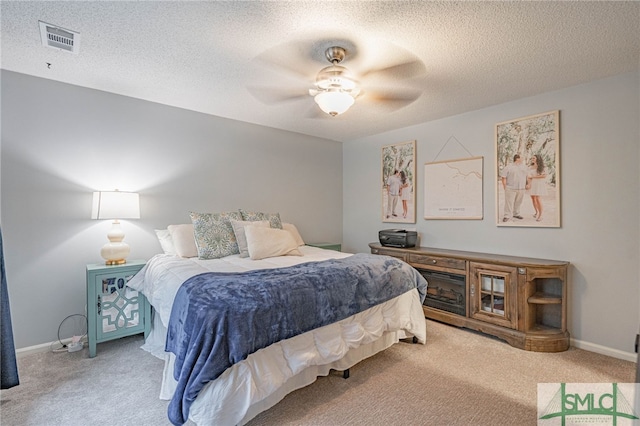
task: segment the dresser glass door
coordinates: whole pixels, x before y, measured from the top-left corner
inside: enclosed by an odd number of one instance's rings
[[[504,306],[505,302],[505,278],[500,276],[490,275],[481,275],[481,307],[482,311],[502,316],[506,315]]]
[[[471,317],[494,324],[515,329],[517,325],[517,307],[515,301],[517,279],[516,268],[497,265],[482,264],[473,262],[470,266],[470,275],[473,282],[470,288],[471,304]]]

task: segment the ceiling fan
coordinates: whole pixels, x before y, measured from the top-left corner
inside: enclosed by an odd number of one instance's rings
[[[348,69],[339,65],[344,60],[346,53],[344,48],[337,46],[332,46],[326,49],[325,54],[326,58],[332,65],[326,67],[321,70],[316,77],[315,88],[309,89],[309,95],[313,97],[318,106],[326,113],[333,116],[346,112],[354,103],[356,97],[360,94],[360,90],[357,85],[357,81],[351,75]]]
[[[324,42],[324,58],[331,64],[317,71],[314,80],[311,73],[313,65],[305,55],[319,47],[317,42],[310,50],[305,44],[291,44],[285,48],[279,47],[268,52],[260,57],[261,62],[273,65],[278,69],[292,72],[303,78],[299,80],[307,88],[295,88],[300,85],[294,81],[281,87],[248,87],[249,91],[259,100],[267,104],[273,104],[298,100],[307,100],[312,97],[320,109],[329,116],[335,117],[345,112],[357,102],[367,105],[382,105],[389,110],[398,109],[410,104],[420,97],[422,90],[411,86],[417,78],[424,74],[426,69],[423,63],[413,56],[407,58],[407,54],[398,48],[382,56],[391,63],[357,73],[358,77],[341,63],[358,55],[355,46],[346,48],[343,45],[351,46],[350,41],[341,42]],[[297,56],[283,55],[292,51],[304,53]],[[404,56],[402,60],[398,61],[398,55]],[[316,55],[308,55],[315,59]]]

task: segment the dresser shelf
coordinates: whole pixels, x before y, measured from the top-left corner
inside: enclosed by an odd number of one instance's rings
[[[537,304],[562,304],[564,300],[560,297],[557,297],[549,294],[541,293],[536,293],[527,299],[528,303]]]

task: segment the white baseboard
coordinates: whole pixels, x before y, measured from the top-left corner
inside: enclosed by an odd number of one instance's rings
[[[62,349],[60,342],[56,340],[51,342],[17,349],[16,352],[16,357],[18,358],[29,355],[46,352],[49,352]],[[71,342],[71,338],[62,340],[62,344],[66,345]],[[86,345],[87,339],[85,335],[82,340]],[[61,350],[61,352],[66,352],[65,350]]]
[[[600,345],[571,338],[570,341],[570,345],[577,348],[601,354],[624,360],[633,362],[637,362],[639,356],[635,353],[622,351],[614,349]]]
[[[45,343],[28,347],[22,348],[16,350],[16,356],[19,358],[23,356],[52,351],[53,345],[57,343],[57,347],[60,346],[59,342],[48,342],[50,343]]]
[[[577,348],[601,354],[628,361],[637,362],[638,356],[636,353],[622,351],[600,345],[571,338],[570,341],[570,345]],[[53,342],[45,343],[28,347],[17,349],[16,352],[17,357],[33,354],[52,351],[53,348],[60,348],[60,342],[55,341]],[[69,343],[72,339],[66,339],[69,341],[63,342],[65,344]],[[86,338],[82,340],[86,342]]]

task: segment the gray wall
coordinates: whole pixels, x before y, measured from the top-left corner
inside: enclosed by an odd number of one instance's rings
[[[377,230],[398,225],[380,222],[380,154],[382,145],[416,139],[417,143],[417,224],[403,227],[418,229],[426,246],[561,259],[572,262],[569,315],[570,333],[581,347],[630,357],[639,323],[640,161],[640,74],[627,74],[354,141],[344,144],[271,129],[8,72],[2,70],[2,125],[0,186],[2,227],[17,348],[55,341],[59,324],[66,315],[85,311],[85,263],[100,262],[99,249],[106,240],[109,223],[89,220],[92,190],[116,188],[141,192],[142,220],[122,222],[132,249],[131,258],[148,258],[160,250],[152,229],[189,221],[188,210],[217,211],[241,208],[280,212],[284,220],[297,224],[306,241],[342,241],[345,251],[368,252],[368,243],[377,239]],[[561,111],[562,227],[558,229],[506,228],[495,226],[494,123],[556,109]],[[475,156],[484,156],[484,219],[480,221],[424,221],[422,202],[423,164],[433,160],[452,135]],[[451,141],[438,156],[438,160],[468,157],[467,151]]]
[[[281,213],[282,220],[296,224],[305,241],[342,241],[342,145],[336,142],[216,117],[6,71],[2,71],[2,149],[1,162],[2,227],[16,348],[56,341],[58,325],[69,314],[85,312],[85,265],[102,261],[99,252],[110,226],[109,221],[90,221],[91,191],[119,189],[140,192],[142,219],[121,222],[132,249],[130,259],[148,258],[161,251],[153,230],[175,223],[190,223],[189,211],[212,212],[243,209]]]
[[[347,251],[368,252],[368,243],[377,240],[378,229],[401,227],[418,229],[423,246],[566,260],[571,262],[570,280],[569,330],[576,343],[587,349],[619,351],[622,356],[632,359],[634,338],[639,326],[639,270],[640,136],[639,73],[631,73],[390,132],[346,143],[343,150],[344,181],[343,188],[344,203],[343,244]],[[562,228],[508,228],[496,226],[494,132],[496,123],[556,109],[560,109],[562,218]],[[484,220],[423,220],[423,194],[424,164],[433,161],[444,146],[437,160],[465,158],[471,156],[456,142],[445,143],[452,135],[474,156],[484,156]],[[381,146],[415,139],[417,143],[417,222],[414,226],[381,222],[380,160]]]

